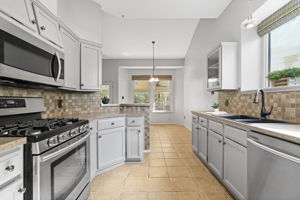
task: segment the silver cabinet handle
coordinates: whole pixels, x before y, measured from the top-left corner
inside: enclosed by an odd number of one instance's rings
[[[18,191],[19,193],[24,194],[26,192],[26,188],[24,187],[20,188]]]
[[[91,128],[90,126],[90,130],[93,130],[92,126]]]
[[[11,166],[8,166],[4,169],[9,172],[13,172],[15,168],[15,166],[13,165],[9,165]]]
[[[44,30],[45,32],[46,28],[45,26],[41,26],[40,28],[43,32]]]
[[[103,137],[100,135],[101,136],[97,137],[101,139]]]
[[[114,121],[113,123],[112,121],[111,126],[115,125]]]
[[[32,24],[36,24],[36,20],[32,20],[31,22]]]
[[[142,132],[140,131],[142,130],[138,130],[138,133]]]
[[[296,163],[300,164],[300,158],[295,157],[281,152],[266,146],[262,144],[260,144],[260,143],[248,138],[247,141],[253,145],[259,148],[272,154],[276,155],[280,157]]]
[[[217,142],[222,143],[222,141],[220,140]]]

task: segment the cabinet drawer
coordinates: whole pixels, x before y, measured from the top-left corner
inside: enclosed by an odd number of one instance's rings
[[[247,146],[247,132],[243,130],[229,126],[226,125],[224,129],[224,133],[225,137],[230,139],[244,146]]]
[[[106,119],[98,120],[98,130],[104,130],[114,128],[120,127],[124,127],[125,125],[125,119],[123,118],[108,118],[110,119]]]
[[[199,117],[199,124],[204,127],[207,127],[207,121],[209,121],[205,118]]]
[[[195,115],[192,115],[192,123],[197,126],[199,125],[199,117]]]
[[[223,135],[223,124],[215,121],[209,120],[209,129],[213,131],[222,135]]]
[[[19,150],[16,151],[3,156],[0,159],[0,185],[1,185],[22,174],[23,166],[23,157],[22,148],[19,147]]]
[[[21,178],[17,178],[19,179],[16,179],[8,185],[1,189],[0,190],[0,200],[23,200],[23,195],[24,191],[26,191],[23,186],[23,180]]]
[[[142,126],[143,124],[143,117],[128,117],[127,120],[127,126]]]

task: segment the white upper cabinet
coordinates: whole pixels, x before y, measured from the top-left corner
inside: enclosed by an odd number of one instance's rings
[[[57,5],[58,7],[57,2],[58,4],[57,0],[37,0],[42,4],[50,11],[55,15],[57,16]]]
[[[65,88],[70,89],[79,89],[80,81],[80,43],[78,38],[70,32],[65,29],[61,27],[60,31],[61,33],[62,40],[65,56],[64,64],[65,76]]]
[[[99,90],[102,83],[102,59],[101,48],[99,45],[95,45],[87,42],[82,42],[81,45],[81,82],[80,87],[81,85],[81,90],[95,91]]]
[[[41,9],[40,7],[33,3],[36,16],[40,35],[46,39],[59,46],[62,47],[62,42],[60,33],[59,29],[59,25],[57,19],[52,16],[51,15],[51,14],[46,12],[46,11]]]
[[[32,4],[31,0],[0,0],[1,5],[0,8],[1,12],[2,12],[10,17],[14,19],[28,28],[29,28],[33,31],[35,31],[37,30],[36,23],[33,11]]]
[[[237,43],[233,42],[222,42],[220,46],[214,50],[208,55],[207,62],[207,86],[208,90],[212,91],[225,90],[233,90],[238,88],[238,79],[237,75],[238,75],[237,71],[238,69],[237,65],[238,59],[238,47]]]

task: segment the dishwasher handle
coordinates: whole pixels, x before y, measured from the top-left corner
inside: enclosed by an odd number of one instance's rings
[[[248,138],[247,141],[257,147],[263,150],[276,155],[280,157],[296,163],[299,164],[300,164],[300,158],[295,157],[279,151],[272,148],[266,146],[258,142]]]

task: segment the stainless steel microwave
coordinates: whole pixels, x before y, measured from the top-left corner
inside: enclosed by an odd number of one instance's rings
[[[29,82],[37,83],[54,86],[64,86],[64,53],[60,50],[39,39],[38,37],[31,34],[0,19],[0,79],[19,80]]]

